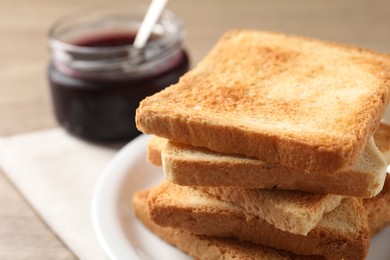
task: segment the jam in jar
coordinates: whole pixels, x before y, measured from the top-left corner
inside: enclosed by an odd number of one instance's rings
[[[147,8],[142,6],[128,6],[124,8],[111,8],[80,13],[60,19],[50,30],[50,43],[51,59],[48,69],[48,73],[55,115],[58,121],[68,132],[85,139],[102,141],[129,140],[140,134],[135,126],[135,111],[141,100],[176,82],[189,69],[189,59],[182,45],[184,34],[181,21],[175,14],[167,10],[163,12],[154,29],[153,33],[145,47],[138,49],[132,45],[136,34]]]

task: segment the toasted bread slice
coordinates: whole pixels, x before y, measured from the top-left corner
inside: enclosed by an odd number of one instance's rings
[[[298,191],[285,191],[257,189],[247,189],[235,187],[200,187],[196,187],[202,190],[221,199],[243,207],[249,212],[264,219],[269,223],[282,230],[292,233],[306,235],[312,229],[313,229],[322,218],[323,214],[328,213],[338,206],[343,196],[327,194],[316,194]],[[154,136],[148,141],[147,154],[148,161],[157,166],[161,166],[161,152],[164,146],[167,144],[168,140],[164,138]]]
[[[247,212],[265,220],[279,229],[294,234],[307,235],[310,231],[316,227],[323,217],[323,215],[332,211],[339,205],[343,197],[341,196],[326,194],[318,194],[296,191],[280,191],[260,189],[249,189],[233,187],[197,187],[202,191],[222,200],[244,208]]]
[[[370,138],[359,161],[347,169],[335,173],[331,175],[316,174],[282,166],[279,164],[271,164],[255,159],[231,155],[226,155],[210,151],[203,148],[197,148],[186,145],[169,142],[165,145],[162,154],[163,168],[167,179],[174,183],[189,186],[232,186],[246,188],[297,190],[319,193],[351,196],[367,198],[375,196],[382,190],[386,173],[387,165],[383,156],[376,146],[373,138]]]
[[[381,123],[379,127],[376,131],[374,135],[375,142],[378,148],[382,153],[387,163],[390,164],[390,126],[386,124]]]
[[[280,229],[291,233],[304,235],[314,228],[321,219],[323,214],[329,212],[339,204],[341,197],[328,194],[316,194],[292,191],[263,190],[255,189],[246,189],[234,187],[197,187],[200,189],[223,200],[233,203],[244,208],[249,212],[264,219],[269,223]],[[386,158],[390,153],[390,127],[382,123],[374,135],[379,148]],[[154,136],[150,141],[148,145],[148,154],[152,154],[153,156],[148,155],[148,158],[153,157],[154,165],[161,165],[161,157],[158,156],[168,141],[167,139]],[[367,201],[367,205],[379,205],[384,213],[388,212],[385,202],[387,197],[382,194],[386,191],[382,191],[381,195]],[[383,221],[384,218],[383,214],[372,214],[368,216],[374,220],[370,221],[370,226],[378,226],[378,224],[386,225]],[[183,157],[190,152],[182,153],[180,157]],[[242,164],[243,167],[249,167],[246,164]]]
[[[286,251],[277,250],[247,242],[239,241],[236,239],[210,237],[195,235],[185,230],[176,228],[162,227],[154,223],[149,217],[147,203],[147,198],[149,191],[144,190],[136,193],[133,198],[133,208],[137,216],[144,225],[161,238],[171,244],[186,252],[193,257],[197,259],[229,259],[233,258],[238,259],[305,259],[304,255],[299,257]],[[384,189],[380,194],[374,198],[364,200],[364,204],[368,217],[368,221],[372,235],[378,232],[384,227],[389,224],[390,217],[389,210],[390,204],[389,200],[390,196],[390,175],[388,175]],[[308,256],[307,259],[321,259],[321,257]]]
[[[148,134],[154,134],[176,142],[207,148],[216,152],[254,157],[260,160],[310,172],[319,176],[332,174],[348,167],[358,160],[364,149],[367,139],[372,136],[380,121],[388,102],[390,78],[390,60],[388,56],[355,47],[283,34],[243,30],[227,32],[200,64],[181,78],[179,83],[143,100],[137,110],[136,121],[138,129]]]
[[[373,198],[363,200],[366,211],[369,225],[372,236],[390,224],[390,174],[387,174],[386,182],[383,189],[380,194],[379,194]]]
[[[158,225],[185,229],[195,234],[220,237],[231,237],[271,247],[290,251],[297,254],[308,255],[320,255],[330,259],[364,259],[368,250],[370,238],[366,215],[361,200],[354,198],[347,198],[343,200],[339,207],[324,216],[315,229],[311,230],[306,236],[292,234],[278,229],[260,218],[250,214],[240,207],[219,200],[201,191],[189,187],[176,185],[167,181],[153,189],[149,195],[148,200],[151,219]]]
[[[298,256],[289,252],[270,248],[263,246],[237,240],[238,239],[210,237],[195,235],[185,230],[176,228],[162,227],[154,223],[149,217],[147,203],[148,190],[136,192],[133,198],[133,208],[140,221],[149,229],[161,238],[171,244],[177,247],[196,259],[255,259],[274,260],[281,259],[285,260],[296,259],[323,259],[322,257],[310,256]]]
[[[156,136],[152,136],[149,140],[148,142],[147,149],[147,160],[152,164],[157,166],[161,166],[162,164],[161,152],[168,141],[167,139]]]
[[[384,186],[381,192],[376,196],[370,199],[364,199],[364,206],[367,213],[369,226],[373,236],[376,232],[377,233],[390,224],[390,174],[387,174]],[[378,147],[383,154],[386,159],[387,163],[390,164],[390,126],[388,125],[382,124],[375,133],[374,137],[376,141]]]
[[[374,140],[376,145],[380,151],[384,156],[385,160],[389,165],[390,161],[390,126],[381,122],[378,128],[374,134]],[[165,145],[167,144],[168,140],[164,138],[156,136],[152,136],[148,143],[147,150],[147,157],[149,162],[157,166],[162,166],[162,161],[161,154]]]
[[[318,194],[296,191],[287,191],[256,189],[247,189],[235,187],[196,187],[202,190],[221,199],[243,207],[249,212],[265,220],[269,223],[282,230],[292,233],[306,235],[312,229],[313,229],[322,218],[323,214],[328,213],[338,206],[343,196],[327,194]],[[161,166],[161,151],[168,141],[167,139],[153,136],[148,143],[147,156],[148,160],[153,164],[157,166]]]

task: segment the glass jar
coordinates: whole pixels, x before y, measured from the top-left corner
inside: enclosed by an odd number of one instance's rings
[[[118,140],[129,140],[140,134],[135,126],[135,111],[142,99],[168,86],[177,82],[180,76],[187,72],[189,65],[188,56],[182,45],[184,34],[182,23],[179,17],[170,11],[165,10],[158,21],[148,42],[144,48],[138,49],[132,45],[137,31],[147,10],[147,6],[127,6],[115,8],[106,8],[102,10],[91,10],[62,18],[53,25],[49,33],[49,41],[51,56],[48,73],[55,115],[59,123],[69,132],[80,137],[91,140],[109,141]]]

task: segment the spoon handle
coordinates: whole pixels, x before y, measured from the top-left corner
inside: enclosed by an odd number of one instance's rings
[[[169,0],[152,0],[152,2],[149,7],[147,12],[138,31],[133,45],[134,45],[135,48],[140,48],[144,47],[152,31],[154,26],[165,7],[168,1]]]

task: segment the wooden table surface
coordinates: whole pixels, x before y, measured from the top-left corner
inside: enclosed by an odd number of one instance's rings
[[[390,1],[332,1],[289,1],[227,0],[209,1],[171,0],[168,7],[183,17],[187,34],[186,45],[192,59],[193,64],[199,61],[223,32],[230,28],[251,28],[300,34],[330,40],[354,44],[384,52],[390,52]],[[80,9],[120,1],[86,0],[12,0],[0,0],[0,137],[57,127],[57,123],[53,117],[45,73],[49,57],[47,49],[47,29],[58,17]],[[0,171],[0,259],[72,259],[76,258],[49,228],[45,224],[36,212],[30,207]],[[136,1],[146,4],[150,1]],[[127,0],[127,3],[135,1]]]

